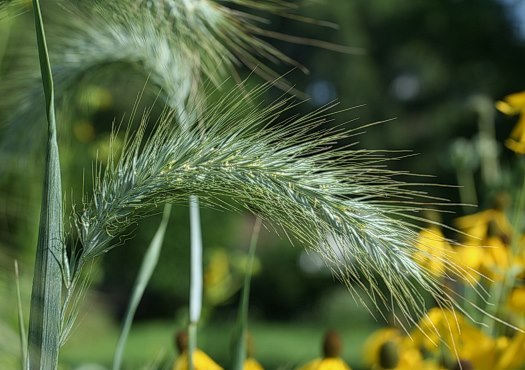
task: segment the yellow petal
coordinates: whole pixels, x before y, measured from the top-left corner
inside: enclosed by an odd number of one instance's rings
[[[525,154],[525,142],[523,142],[517,141],[511,138],[510,138],[505,141],[505,146],[509,149],[513,151],[518,154]]]
[[[322,360],[321,358],[313,360],[298,368],[296,369],[299,370],[313,370],[317,369]]]
[[[525,110],[525,91],[521,91],[523,92],[514,93],[509,95],[504,98],[504,101],[515,110],[521,111]]]
[[[379,364],[379,357],[380,349],[384,343],[389,341],[398,342],[401,340],[401,335],[398,329],[392,328],[384,328],[377,330],[368,337],[363,348],[364,358],[365,362],[370,366],[373,366]]]
[[[524,363],[525,359],[525,334],[519,331],[509,342],[504,351],[502,351],[497,364],[496,369],[501,370],[511,370],[519,368]]]
[[[224,370],[218,364],[205,353],[198,349],[194,351],[193,356],[194,370]],[[173,370],[188,370],[188,359],[186,353],[182,353],[176,360],[174,365]]]
[[[525,287],[520,287],[512,290],[511,294],[510,294],[508,302],[508,306],[513,310],[518,312],[525,313]]]
[[[262,366],[258,361],[253,358],[247,358],[244,363],[243,370],[264,370]]]
[[[509,115],[514,115],[520,112],[517,110],[511,106],[511,105],[504,101],[497,101],[495,105],[497,110],[498,110],[504,114]]]
[[[445,261],[450,260],[454,253],[445,238],[440,229],[432,225],[431,227],[421,230],[416,244],[417,250],[412,257],[418,264],[435,276],[443,276],[446,272],[446,265]]]

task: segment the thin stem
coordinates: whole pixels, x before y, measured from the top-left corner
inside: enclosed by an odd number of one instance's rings
[[[233,359],[232,370],[242,370],[247,354],[246,348],[247,346],[248,318],[249,299],[252,273],[253,273],[253,264],[255,257],[255,253],[260,232],[262,223],[262,218],[258,216],[256,219],[251,237],[249,248],[248,261],[243,288],[241,294],[241,299],[237,324],[237,329],[234,333],[235,337],[234,336]]]
[[[465,167],[458,170],[457,175],[458,184],[460,185],[459,189],[460,199],[463,206],[463,210],[467,213],[473,208],[468,205],[478,204],[475,182],[474,178],[473,171]]]
[[[496,136],[494,123],[495,111],[494,105],[492,100],[485,96],[480,96],[475,99],[475,105],[478,115],[479,142],[480,148],[479,153],[481,161],[481,171],[483,182],[490,187],[496,186],[501,179],[500,172],[500,166],[498,160],[498,152],[496,144]]]
[[[193,354],[197,346],[197,325],[200,318],[202,303],[203,280],[202,263],[202,243],[200,219],[199,206],[199,201],[197,196],[192,195],[190,198],[190,217],[191,239],[191,260],[190,295],[190,321],[188,333],[189,338],[188,353],[188,358],[189,370],[193,370]]]
[[[135,314],[137,308],[158,262],[163,243],[166,230],[171,212],[171,204],[166,204],[164,208],[163,216],[160,224],[144,256],[139,273],[136,280],[135,285],[125,317],[120,336],[118,341],[116,350],[114,355],[113,370],[118,370],[121,368],[124,351],[127,340]]]

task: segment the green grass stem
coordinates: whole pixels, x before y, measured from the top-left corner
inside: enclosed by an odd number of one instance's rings
[[[202,266],[202,242],[199,207],[199,201],[197,196],[190,195],[190,218],[191,240],[191,267],[190,290],[190,313],[189,318],[190,320],[188,334],[189,338],[188,355],[188,364],[189,370],[193,370],[193,353],[197,346],[197,325],[200,318],[202,306],[203,277]]]
[[[165,204],[164,209],[163,216],[160,224],[144,256],[140,270],[136,280],[132,295],[125,317],[122,328],[114,355],[113,366],[113,370],[118,370],[121,368],[124,351],[132,323],[138,306],[146,288],[157,265],[162,247],[166,230],[171,213],[171,204]]]
[[[262,223],[262,219],[257,216],[254,226],[249,247],[249,260],[246,271],[244,284],[242,290],[237,322],[233,334],[233,341],[232,370],[242,370],[247,354],[248,315],[250,287],[256,248],[259,235]]]

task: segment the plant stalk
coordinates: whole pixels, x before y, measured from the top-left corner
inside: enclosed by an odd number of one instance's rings
[[[199,206],[199,201],[197,196],[192,195],[190,198],[190,217],[191,239],[191,265],[190,288],[190,309],[188,335],[188,370],[194,370],[193,358],[193,354],[197,347],[197,325],[200,318],[202,305],[203,278],[202,265],[202,243],[200,219]]]
[[[241,298],[237,322],[233,339],[233,354],[232,359],[233,361],[232,370],[242,370],[247,356],[247,345],[248,319],[249,297],[253,265],[257,243],[262,223],[262,218],[258,216],[255,222],[250,242],[247,268],[245,274],[244,284],[241,294]]]
[[[113,370],[120,370],[121,366],[125,347],[129,333],[135,314],[137,308],[141,300],[145,290],[157,265],[162,247],[166,230],[171,213],[172,204],[166,204],[164,208],[162,220],[144,256],[140,270],[136,280],[134,289],[127,310],[115,353],[114,355]]]
[[[53,370],[57,368],[60,338],[61,316],[62,274],[60,261],[63,257],[63,219],[61,178],[54,103],[54,92],[52,76],[39,1],[33,0],[33,4],[40,64],[45,97],[48,126],[48,136],[44,182],[39,231],[36,255],[31,302],[28,339],[29,369]]]

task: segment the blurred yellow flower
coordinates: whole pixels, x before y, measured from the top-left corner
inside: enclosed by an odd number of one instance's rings
[[[323,358],[315,359],[300,367],[296,370],[351,370],[351,369],[340,356],[342,351],[342,340],[338,333],[334,331],[328,331],[325,335],[323,341]]]
[[[222,368],[205,353],[198,349],[193,352],[193,358],[194,370],[222,370]],[[188,370],[188,359],[187,352],[184,352],[178,356],[173,367],[173,370]]]
[[[186,331],[181,331],[176,334],[175,339],[175,345],[179,353],[179,355],[174,363],[173,370],[189,370],[188,361],[188,336]],[[192,354],[193,366],[194,370],[222,370],[222,368],[205,353],[201,349],[197,349]]]
[[[341,358],[323,358],[321,359],[316,359],[302,366],[297,370],[352,370]]]
[[[428,352],[438,354],[445,348],[450,352],[451,356],[470,361],[476,370],[495,370],[494,365],[496,358],[496,342],[476,327],[467,321],[467,319],[457,312],[438,308],[432,308],[420,321],[418,326],[411,335],[416,345],[422,347]]]
[[[239,288],[238,284],[235,284],[230,267],[230,259],[227,251],[223,249],[215,249],[210,254],[209,261],[204,272],[204,292],[207,302],[213,305],[220,304],[232,296]]]
[[[521,286],[520,287],[516,287],[512,290],[510,294],[509,293],[508,303],[507,303],[509,308],[514,311],[521,314],[525,313],[525,287]]]
[[[364,359],[366,364],[373,369],[398,370],[410,370],[414,369],[429,370],[439,370],[441,366],[431,361],[425,361],[421,353],[412,339],[402,335],[398,329],[387,327],[375,331],[366,341],[364,347]]]
[[[213,306],[219,305],[229,299],[240,290],[244,281],[245,274],[247,273],[247,267],[250,262],[249,258],[244,254],[233,254],[229,251],[223,248],[216,248],[207,253],[207,262],[204,273],[204,295],[207,303]],[[253,262],[251,273],[254,275],[261,269],[260,262],[256,257]]]
[[[243,367],[244,370],[263,370],[263,368],[261,364],[253,357],[254,355],[254,341],[252,336],[250,332],[247,332],[246,339],[246,358]]]
[[[457,258],[463,270],[458,275],[462,276],[467,282],[476,282],[482,274],[492,280],[501,280],[506,270],[514,263],[518,263],[518,259],[513,259],[510,250],[510,246],[511,236],[513,232],[511,224],[503,210],[504,208],[505,196],[500,196],[495,207],[470,215],[465,216],[458,218],[455,222],[458,229],[465,233],[463,241],[464,245],[457,248]]]
[[[520,115],[517,123],[511,133],[509,138],[506,140],[505,145],[510,149],[517,153],[524,154],[525,152],[525,91],[516,93],[506,96],[503,101],[498,101],[496,104],[496,108],[503,113],[507,115],[514,115],[518,114]]]
[[[497,360],[492,368],[495,370],[512,370],[522,368],[525,363],[525,333],[519,331],[511,340],[505,337],[501,338],[503,340],[498,340],[498,353]]]
[[[264,370],[262,366],[256,359],[250,357],[246,359],[244,363],[243,370]]]
[[[416,246],[417,250],[413,255],[413,259],[421,266],[435,276],[442,276],[446,274],[446,261],[449,261],[453,257],[454,252],[445,238],[439,227],[433,225],[421,230],[419,233]]]
[[[486,242],[486,245],[483,249],[483,254],[481,266],[481,271],[492,280],[496,280],[498,281],[504,278],[506,271],[510,268],[511,262],[511,256],[509,246],[504,243],[499,237],[489,237]]]
[[[485,240],[490,236],[497,236],[503,239],[508,239],[512,233],[512,226],[505,213],[501,207],[495,207],[470,215],[457,218],[455,221],[457,228],[466,234],[466,239],[465,243],[469,245],[484,245]]]
[[[480,280],[481,275],[480,271],[484,255],[484,248],[480,246],[476,245],[461,245],[456,248],[456,255],[458,266],[456,269],[457,275],[467,282],[470,283],[474,283]]]

